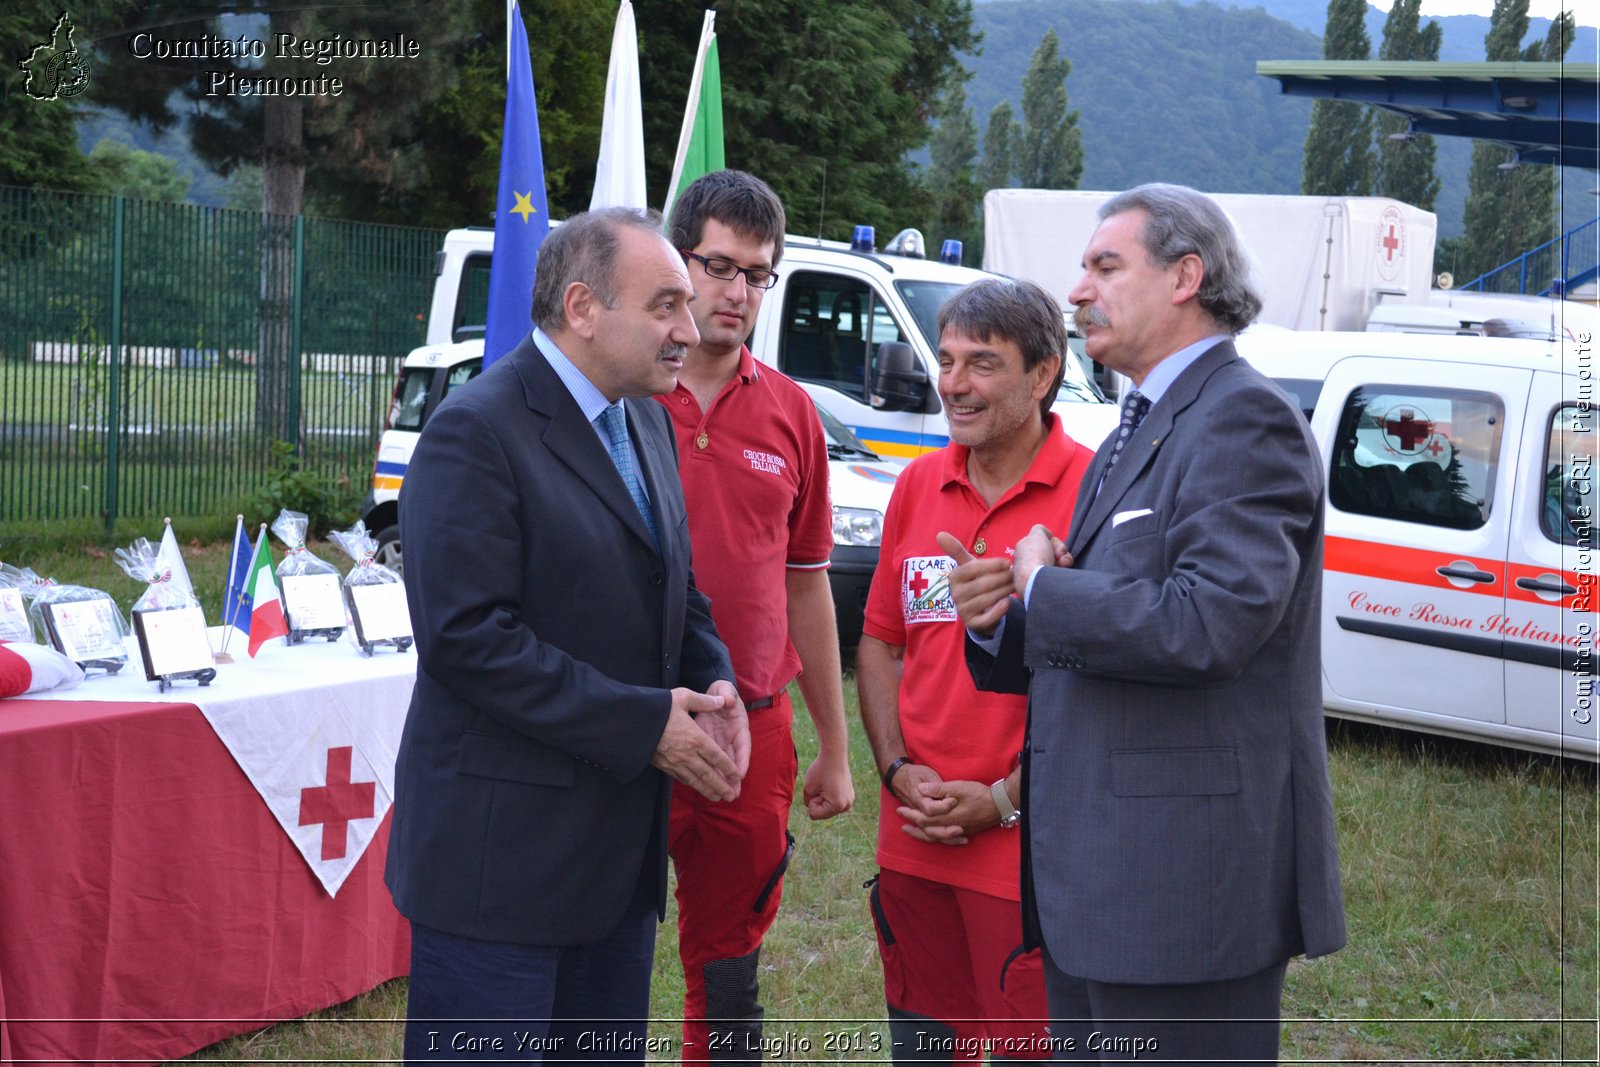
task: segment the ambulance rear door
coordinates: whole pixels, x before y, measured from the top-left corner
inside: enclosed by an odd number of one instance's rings
[[[1535,373],[1528,417],[1528,446],[1522,462],[1512,532],[1507,609],[1502,629],[1505,642],[1507,724],[1550,734],[1549,745],[1594,759],[1598,755],[1594,683],[1596,656],[1595,554],[1597,409],[1591,403],[1580,401],[1578,376],[1544,371]]]
[[[1329,704],[1448,732],[1451,720],[1505,723],[1504,639],[1497,631],[1507,602],[1507,555],[1515,477],[1532,370],[1352,356],[1331,367],[1314,425],[1325,452],[1329,484],[1323,617],[1324,672]]]

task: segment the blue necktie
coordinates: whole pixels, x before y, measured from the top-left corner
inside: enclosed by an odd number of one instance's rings
[[[1118,435],[1106,467],[1105,476],[1108,477],[1128,442],[1144,419],[1151,406],[1151,401],[1137,390],[1132,390],[1125,399]]]
[[[601,414],[600,420],[608,438],[608,449],[610,456],[642,517],[658,550],[660,546],[649,501],[645,495],[626,427],[624,408],[620,402],[606,407]]]

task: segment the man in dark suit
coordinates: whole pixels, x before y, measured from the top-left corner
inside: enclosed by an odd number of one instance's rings
[[[1239,359],[1230,341],[1261,309],[1233,228],[1214,203],[1189,188],[1151,184],[1112,198],[1084,255],[1085,275],[1070,295],[1091,356],[1132,380],[1122,428],[1104,444],[1087,474],[1065,545],[1039,525],[1018,545],[1014,561],[973,559],[952,537],[942,544],[960,563],[951,586],[970,635],[969,662],[980,686],[1031,694],[1023,784],[1025,924],[1029,941],[1043,941],[1057,1058],[1276,1062],[1282,989],[1288,959],[1334,952],[1345,939],[1320,686],[1323,482],[1318,451],[1300,412],[1272,383]]]
[[[667,818],[670,778],[721,801],[736,797],[749,755],[748,725],[729,660],[691,575],[689,538],[670,421],[660,403],[623,401],[672,389],[687,346],[699,340],[687,305],[694,294],[681,257],[660,235],[660,218],[614,208],[575,217],[550,233],[540,251],[530,338],[440,406],[421,434],[400,500],[409,599],[420,669],[399,753],[387,882],[414,930],[406,1059],[512,1056],[642,1061],[655,923],[664,910]]]

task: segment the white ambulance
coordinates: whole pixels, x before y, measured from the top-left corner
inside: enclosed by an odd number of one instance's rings
[[[859,640],[867,591],[877,562],[884,513],[901,465],[883,460],[864,446],[843,424],[819,407],[829,458],[829,473],[835,545],[829,566],[842,642],[851,647]],[[405,471],[425,422],[451,392],[481,373],[482,343],[478,341],[419,348],[406,357],[398,377],[385,428],[378,445],[372,487],[363,506],[363,518],[378,541],[378,561],[399,572],[403,570],[403,551],[398,524],[398,498]]]
[[[882,520],[898,464],[948,443],[948,427],[937,392],[936,315],[944,300],[970,282],[993,276],[955,263],[924,258],[921,234],[904,230],[883,251],[874,250],[871,228],[859,227],[853,244],[787,236],[777,285],[765,295],[761,316],[748,342],[755,357],[796,379],[815,401],[829,430],[835,542],[830,571],[842,643],[853,647],[859,635],[866,594],[877,559]],[[401,558],[396,503],[417,434],[433,406],[480,370],[494,231],[474,228],[449,231],[435,262],[436,279],[425,344],[405,358],[376,458],[371,491],[363,507],[363,519],[379,540],[382,560],[393,567]],[[1118,420],[1118,410],[1090,383],[1078,361],[1069,359],[1054,408],[1068,433],[1089,448],[1096,447]]]
[[[1596,456],[1595,339],[1588,330],[1558,341],[1387,333],[1296,332],[1257,327],[1237,339],[1240,352],[1299,401],[1320,444],[1328,484],[1323,621],[1324,703],[1336,715],[1593,760],[1600,758],[1596,721]]]

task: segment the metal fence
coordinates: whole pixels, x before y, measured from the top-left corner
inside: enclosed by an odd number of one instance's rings
[[[400,359],[423,339],[441,231],[294,217],[0,186],[0,521],[101,518],[109,529],[117,519],[226,512],[256,492],[272,469],[274,441],[294,444],[305,469],[358,488],[365,485]]]

